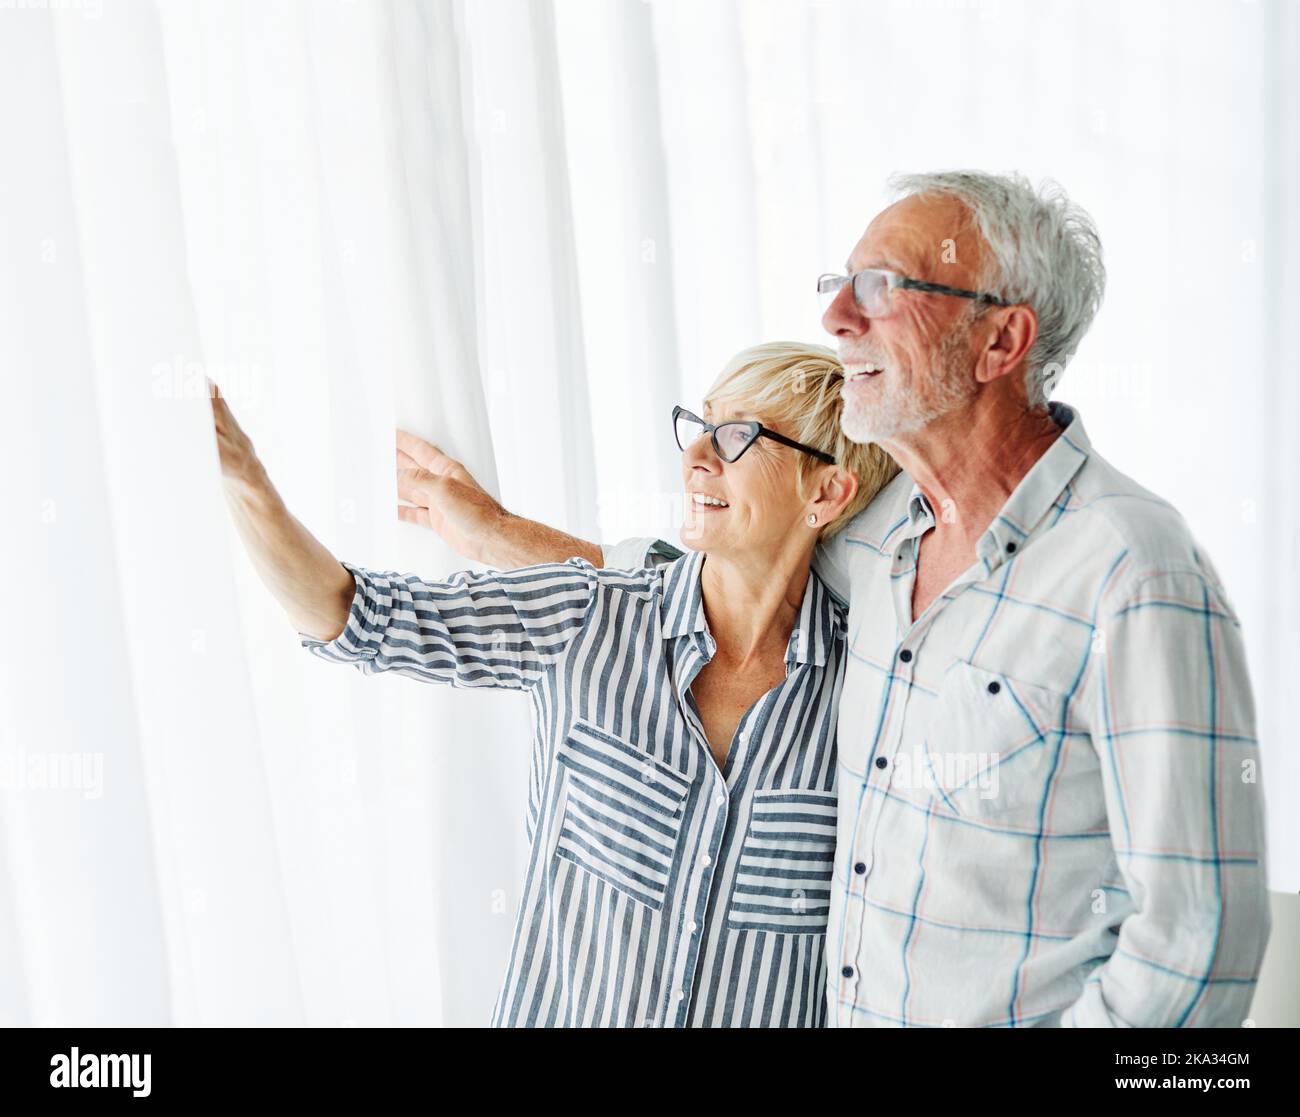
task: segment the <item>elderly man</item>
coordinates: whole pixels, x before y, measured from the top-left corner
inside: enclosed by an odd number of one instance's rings
[[[963,172],[896,178],[901,198],[874,219],[848,259],[848,276],[823,276],[824,326],[837,340],[846,372],[844,429],[851,438],[883,445],[905,470],[818,558],[823,579],[850,600],[850,659],[839,716],[839,823],[827,948],[829,1017],[836,1026],[1241,1026],[1248,1011],[1270,928],[1265,880],[1264,815],[1253,707],[1239,622],[1212,566],[1176,510],[1110,466],[1092,447],[1078,413],[1047,396],[1095,315],[1105,283],[1098,238],[1089,217],[1059,193],[1038,193],[1022,178]],[[607,551],[505,513],[453,462],[411,439],[402,493],[417,506],[405,514],[440,530],[455,547],[497,566],[584,556],[599,564],[636,567],[671,549],[653,540],[630,540]]]

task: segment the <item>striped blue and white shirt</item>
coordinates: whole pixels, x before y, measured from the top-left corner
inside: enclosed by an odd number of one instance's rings
[[[1019,485],[977,543],[977,561],[914,619],[912,605],[919,540],[935,525],[935,512],[908,476],[902,473],[814,559],[829,588],[849,601],[849,656],[839,722],[839,826],[827,954],[831,1026],[1240,1026],[1245,1023],[1270,929],[1265,867],[1264,809],[1253,703],[1239,621],[1213,567],[1176,510],[1123,475],[1094,451],[1075,411],[1053,403],[1061,434]],[[645,541],[629,541],[604,557],[608,566],[635,559]]]
[[[740,721],[722,771],[718,771],[688,688],[714,651],[699,584],[705,555],[694,552],[650,570],[599,570],[581,558],[504,573],[460,573],[441,583],[347,566],[357,586],[346,629],[332,643],[301,638],[314,654],[373,673],[386,670],[453,686],[525,689],[532,697],[535,726],[526,830],[531,852],[508,967],[492,1018],[496,1026],[825,1026],[825,943],[835,831],[835,717],[845,658],[845,614],[816,575],[811,574],[787,652],[785,680],[756,703]]]

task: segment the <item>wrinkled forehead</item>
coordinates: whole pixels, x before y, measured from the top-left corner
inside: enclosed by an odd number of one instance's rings
[[[873,219],[847,261],[849,273],[866,268],[883,268],[916,278],[936,280],[951,283],[961,280],[971,284],[979,274],[984,250],[983,239],[966,206],[956,198],[942,195],[908,196],[885,209]]]
[[[744,420],[761,419],[756,406],[753,402],[743,398],[729,398],[724,395],[720,398],[716,396],[707,397],[703,402],[702,416],[711,422],[722,422],[730,420]]]

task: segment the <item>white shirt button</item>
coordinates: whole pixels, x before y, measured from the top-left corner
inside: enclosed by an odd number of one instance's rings
[[[700,867],[708,867],[711,863],[711,857],[707,854],[703,854],[699,861]]]
[[[674,999],[678,1001],[684,999],[684,990],[679,989],[674,992]]]
[[[724,805],[725,801],[725,797],[720,794],[715,797],[715,805],[720,806]]]
[[[698,926],[696,922],[692,921],[688,926],[689,933],[694,934],[698,930]]]

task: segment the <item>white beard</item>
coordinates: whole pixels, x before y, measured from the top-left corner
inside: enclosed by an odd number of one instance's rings
[[[967,357],[962,346],[965,330],[955,330],[944,339],[934,357],[934,364],[937,374],[925,398],[905,388],[899,373],[882,361],[877,363],[885,367],[885,383],[866,387],[861,391],[845,388],[841,425],[846,437],[856,443],[875,443],[913,433],[952,413],[969,401],[976,392],[976,384],[965,364]]]

